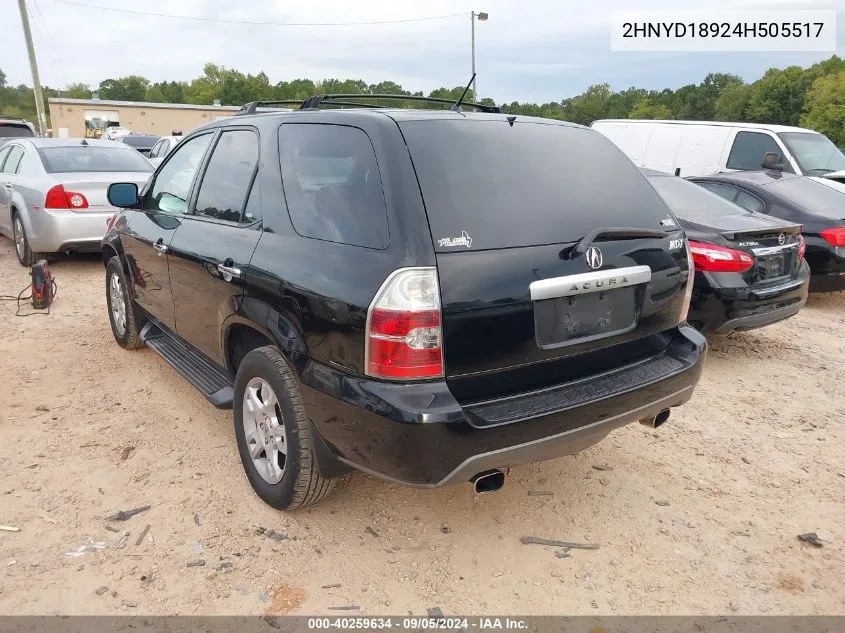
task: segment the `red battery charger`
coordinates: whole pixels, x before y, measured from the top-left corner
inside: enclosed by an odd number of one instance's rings
[[[50,272],[47,260],[40,260],[32,266],[31,273],[31,299],[33,308],[38,309],[49,309],[54,296],[54,285],[52,276]]]

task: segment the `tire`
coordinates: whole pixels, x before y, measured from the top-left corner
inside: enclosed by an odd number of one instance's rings
[[[280,510],[291,510],[315,504],[330,494],[346,477],[326,478],[319,473],[312,447],[311,430],[297,386],[297,379],[284,358],[275,347],[265,346],[250,351],[239,365],[235,382],[233,414],[238,451],[249,482],[260,498],[269,505]],[[264,424],[265,432],[257,426],[257,422],[268,412],[270,425]],[[264,384],[272,393],[264,392]],[[269,404],[266,408],[255,406]],[[251,430],[248,436],[247,425]]]
[[[15,244],[15,249],[18,260],[21,265],[28,268],[40,260],[44,259],[48,259],[48,254],[41,252],[35,252],[31,250],[29,242],[22,219],[16,210],[12,217],[12,225],[13,241]]]
[[[114,337],[117,343],[125,349],[132,350],[140,348],[144,345],[140,338],[139,332],[144,320],[140,315],[129,293],[125,275],[119,256],[113,256],[109,261],[106,268],[106,295],[109,320]]]

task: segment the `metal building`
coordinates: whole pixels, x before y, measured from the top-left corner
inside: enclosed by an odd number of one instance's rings
[[[178,104],[59,98],[48,98],[53,137],[61,138],[90,137],[99,137],[105,128],[111,126],[118,126],[128,128],[131,132],[163,136],[178,132],[185,134],[205,123],[233,116],[239,108],[231,106]]]

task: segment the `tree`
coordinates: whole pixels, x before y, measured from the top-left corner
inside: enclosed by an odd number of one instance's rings
[[[669,107],[663,104],[654,104],[650,98],[646,97],[638,102],[634,108],[630,113],[628,118],[633,119],[655,119],[664,120],[673,118],[673,114]]]
[[[135,75],[131,75],[115,79],[107,79],[99,83],[99,95],[101,99],[119,100],[128,101],[145,101],[147,90],[149,87],[149,80],[143,77]]]
[[[690,95],[691,114],[694,120],[710,121],[716,119],[716,105],[723,92],[730,87],[745,84],[739,76],[726,73],[709,73],[698,86],[696,91]]]
[[[839,146],[845,145],[845,69],[841,72],[820,77],[814,81],[807,93],[804,101],[805,113],[800,120],[801,125],[815,130],[826,135]]]
[[[6,82],[6,76],[4,72],[0,68],[0,89],[5,88]]]
[[[592,85],[581,95],[572,98],[568,105],[564,110],[568,110],[569,120],[584,125],[588,125],[598,119],[606,118],[606,113],[609,101],[612,94],[609,84],[605,83],[602,84]]]
[[[751,89],[749,85],[740,83],[734,83],[725,87],[715,104],[715,120],[734,122],[740,122],[744,120]]]
[[[810,77],[803,69],[797,66],[791,66],[781,70],[773,68],[767,71],[762,78],[751,85],[746,115],[749,121],[773,124],[792,125],[798,125],[803,106],[804,96],[809,84]]]
[[[66,88],[64,92],[65,97],[79,99],[90,99],[92,96],[92,92],[88,84],[80,83],[71,83]]]

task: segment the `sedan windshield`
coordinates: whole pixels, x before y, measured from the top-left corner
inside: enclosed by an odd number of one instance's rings
[[[839,171],[845,169],[845,156],[825,135],[800,132],[787,132],[778,134],[795,158],[805,175],[819,175],[833,171]]]
[[[153,167],[141,154],[130,148],[116,148],[90,145],[85,146],[44,147],[38,150],[47,173],[88,172],[153,172]]]

